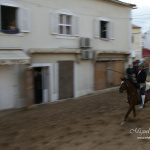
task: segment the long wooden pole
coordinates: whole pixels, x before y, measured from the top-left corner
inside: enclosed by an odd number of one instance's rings
[[[136,76],[128,75],[130,74],[120,72],[109,68],[106,69],[108,70],[122,74],[136,78],[134,77]]]
[[[136,77],[128,74],[127,73],[123,73],[109,68],[106,69],[108,70],[122,74],[132,77],[134,77],[136,80]],[[148,82],[150,82],[150,81],[146,80]]]

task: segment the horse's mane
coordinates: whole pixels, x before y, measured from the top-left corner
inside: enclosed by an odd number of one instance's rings
[[[136,88],[137,88],[136,84],[134,83],[132,79],[125,79],[128,81]]]

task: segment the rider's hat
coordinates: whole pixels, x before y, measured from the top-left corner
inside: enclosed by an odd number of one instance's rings
[[[139,63],[138,66],[143,66],[141,67],[145,68],[144,63]]]

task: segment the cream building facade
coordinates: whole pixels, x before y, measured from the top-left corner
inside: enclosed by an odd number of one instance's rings
[[[132,25],[132,54],[134,58],[134,60],[141,60],[142,58],[142,40],[141,27],[134,25]]]
[[[0,87],[0,109],[17,108],[39,103],[44,103],[56,101],[62,99],[77,97],[88,94],[96,90],[100,90],[106,88],[119,85],[120,79],[118,75],[107,70],[107,68],[116,69],[123,71],[129,60],[129,56],[131,52],[131,10],[136,6],[131,4],[126,3],[116,0],[80,0],[72,1],[74,0],[53,1],[45,0],[44,2],[39,0],[12,0],[8,1],[2,0],[0,3],[1,12],[0,16],[1,20],[0,25],[1,30],[0,35],[0,51],[7,56],[4,60],[2,54],[0,54],[0,82],[2,83]]]
[[[149,50],[150,50],[150,42],[149,44],[150,36],[150,29],[144,33],[143,38],[143,48]]]

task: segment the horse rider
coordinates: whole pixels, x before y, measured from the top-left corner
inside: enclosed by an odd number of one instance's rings
[[[132,80],[133,68],[132,70],[131,65],[128,65],[128,67],[126,71],[127,75],[128,75],[127,79]]]
[[[138,82],[136,83],[138,88],[140,88],[140,86],[142,86],[141,91],[141,95],[142,103],[139,107],[139,108],[143,108],[144,106],[145,97],[146,83],[147,74],[145,70],[144,69],[145,67],[143,63],[140,63],[138,66],[139,70],[137,74],[136,75],[136,79],[134,79]]]

